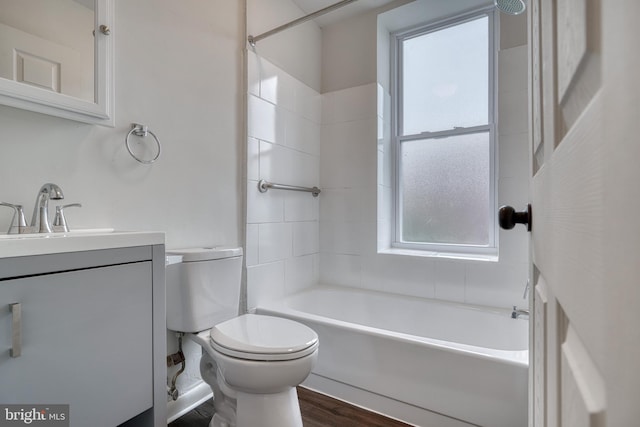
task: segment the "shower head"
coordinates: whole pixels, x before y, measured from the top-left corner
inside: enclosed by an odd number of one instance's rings
[[[495,6],[502,12],[511,15],[519,15],[525,11],[526,7],[524,0],[494,0]]]

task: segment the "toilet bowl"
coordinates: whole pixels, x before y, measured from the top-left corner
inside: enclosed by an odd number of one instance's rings
[[[317,334],[306,326],[288,319],[252,314],[236,315],[239,302],[242,253],[240,248],[206,248],[167,252],[167,329],[184,333],[203,348],[200,370],[203,379],[213,389],[215,414],[209,426],[216,427],[303,427],[295,387],[305,380],[315,363],[319,344]]]

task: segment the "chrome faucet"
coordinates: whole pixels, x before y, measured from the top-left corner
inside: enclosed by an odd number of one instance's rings
[[[34,228],[39,217],[39,227],[38,229],[40,233],[52,233],[52,229],[48,217],[48,203],[49,199],[58,200],[65,198],[61,189],[58,185],[51,183],[45,183],[40,189],[37,195],[31,220],[30,226]]]
[[[511,314],[511,318],[516,319],[520,317],[521,316],[526,316],[528,317],[530,313],[528,309],[520,309],[516,307],[518,306],[513,306],[513,310]]]
[[[10,207],[10,208],[14,209],[14,215],[10,226],[7,234],[21,234],[27,232],[26,220],[25,219],[22,205],[13,204],[4,202],[0,202],[0,206]]]
[[[511,314],[511,318],[516,319],[520,317],[521,316],[527,316],[528,319],[530,313],[528,309],[517,308],[514,304],[513,309],[513,310]],[[530,281],[528,280],[526,281],[523,297],[524,300],[527,300],[530,288]]]

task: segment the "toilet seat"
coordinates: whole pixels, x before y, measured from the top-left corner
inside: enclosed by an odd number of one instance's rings
[[[212,348],[221,353],[231,357],[248,360],[279,361],[294,360],[308,355],[314,352],[318,346],[318,335],[310,328],[297,322],[287,319],[271,316],[246,314],[221,323],[213,327],[210,331],[210,344]]]

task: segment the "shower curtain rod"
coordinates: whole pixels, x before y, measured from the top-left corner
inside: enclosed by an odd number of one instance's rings
[[[253,48],[258,41],[277,33],[298,25],[325,14],[358,0],[343,0],[339,2],[302,17],[263,33],[256,36],[248,35],[248,41],[249,43]]]

